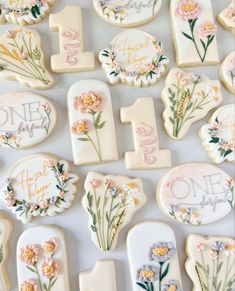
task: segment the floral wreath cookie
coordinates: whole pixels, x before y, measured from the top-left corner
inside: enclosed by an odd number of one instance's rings
[[[235,104],[230,104],[222,107],[217,110],[212,116],[208,124],[203,126],[200,131],[200,137],[202,140],[203,144],[212,160],[216,163],[221,163],[227,160],[227,161],[231,162],[235,162]]]
[[[1,191],[2,200],[6,205],[16,216],[18,220],[25,224],[31,221],[33,217],[46,216],[52,216],[63,212],[63,211],[71,206],[76,190],[75,184],[78,180],[78,176],[68,172],[69,166],[67,162],[51,156],[40,154],[36,154],[24,158],[18,161],[8,173],[6,186]]]
[[[0,24],[7,22],[22,25],[27,25],[27,24],[31,25],[39,22],[49,14],[50,10],[50,6],[52,6],[54,2],[54,0],[1,0],[0,3]]]
[[[210,164],[190,163],[192,164],[184,164],[173,169],[160,180],[157,189],[157,201],[160,208],[167,216],[180,223],[188,225],[204,225],[218,221],[232,212],[235,204],[234,180],[229,175],[219,168]]]
[[[163,53],[163,47],[162,43],[157,41],[153,36],[142,31],[134,30],[127,30],[117,35],[109,46],[100,52],[99,57],[103,69],[110,83],[115,84],[119,82],[125,83],[130,86],[141,87],[153,85],[160,79],[165,72],[166,66],[169,62],[169,60]]]
[[[145,24],[155,18],[158,13],[160,9],[162,4],[162,0],[151,0],[147,1],[131,0],[93,0],[93,4],[96,12],[103,20],[111,24],[121,27],[133,27]]]
[[[235,0],[231,0],[231,1],[230,5],[219,14],[218,19],[218,20],[223,27],[227,30],[229,30],[235,37]]]
[[[222,64],[220,68],[220,77],[222,81],[225,86],[229,91],[231,94],[235,95],[235,51],[232,51],[225,59]]]

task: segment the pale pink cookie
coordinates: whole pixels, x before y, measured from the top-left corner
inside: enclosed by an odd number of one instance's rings
[[[235,95],[235,51],[232,51],[224,60],[221,66],[220,67],[220,77],[223,83],[228,90],[231,94]]]
[[[220,82],[216,80],[211,80],[205,76],[194,73],[186,73],[180,69],[174,68],[169,73],[165,82],[165,86],[162,92],[161,96],[165,106],[165,110],[163,114],[165,128],[169,136],[175,139],[182,139],[188,132],[192,124],[206,116],[209,111],[217,106],[222,102],[222,98]]]
[[[157,189],[157,199],[158,205],[163,212],[164,213],[175,221],[188,225],[203,225],[215,222],[223,218],[232,212],[235,204],[234,181],[229,175],[219,168],[210,164],[196,163],[189,164],[184,164],[173,169],[162,178],[159,183]]]
[[[36,89],[48,89],[54,85],[54,81],[52,77],[47,70],[45,66],[44,59],[44,55],[41,48],[41,40],[39,34],[34,30],[23,28],[17,28],[13,30],[5,32],[0,38],[0,79],[14,80],[18,80],[23,86],[27,86]]]
[[[42,154],[35,154],[21,159],[12,167],[7,176],[7,182],[5,187],[1,191],[1,198],[9,210],[11,210],[22,223],[29,223],[34,217],[45,216],[52,216],[61,213],[67,208],[71,207],[76,191],[76,187],[75,185],[78,179],[78,176],[69,172],[69,166],[68,162],[61,160],[54,156]]]
[[[89,220],[89,228],[94,244],[103,251],[107,251],[114,250],[117,243],[119,232],[128,224],[129,224],[134,214],[144,206],[147,200],[144,192],[142,180],[137,179],[133,179],[123,176],[115,176],[111,175],[105,176],[101,174],[93,172],[90,172],[87,176],[85,183],[85,187],[86,193],[82,200],[83,207],[87,213]]]
[[[226,8],[219,14],[218,19],[219,22],[224,28],[225,29],[229,31],[235,36],[235,0],[231,0],[231,2],[227,8]]]
[[[171,14],[175,46],[177,65],[182,67],[187,66],[197,66],[217,64],[219,63],[219,59],[216,36],[217,27],[214,22],[213,9],[211,0],[171,0]]]
[[[234,290],[235,286],[235,275],[234,271],[235,257],[235,243],[234,239],[229,237],[211,236],[207,237],[195,234],[191,234],[187,239],[186,248],[186,252],[188,256],[185,266],[187,272],[193,283],[193,290]]]

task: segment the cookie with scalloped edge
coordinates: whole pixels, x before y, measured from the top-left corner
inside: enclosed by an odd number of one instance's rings
[[[235,0],[231,0],[229,6],[222,11],[217,18],[219,22],[223,28],[229,31],[235,36]]]
[[[220,67],[220,77],[224,85],[231,94],[235,95],[235,50],[234,50],[225,58]]]

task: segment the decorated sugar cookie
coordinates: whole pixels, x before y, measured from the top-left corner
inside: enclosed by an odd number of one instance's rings
[[[134,105],[127,107],[121,109],[121,121],[124,123],[131,123],[132,127],[135,147],[135,152],[127,152],[125,155],[125,161],[127,169],[151,169],[171,166],[171,155],[169,150],[159,150],[159,141],[154,108],[154,103],[152,98],[138,98]]]
[[[200,132],[200,136],[202,140],[203,144],[212,160],[216,163],[221,163],[226,160],[231,162],[235,162],[235,104],[230,104],[222,107],[217,110],[212,116],[208,124],[206,124],[201,128]]]
[[[130,222],[134,214],[143,207],[146,202],[146,197],[143,188],[143,184],[141,180],[137,179],[132,179],[122,176],[111,176],[113,175],[104,176],[98,173],[90,172],[87,176],[85,183],[85,187],[86,193],[82,201],[83,206],[87,213],[89,218],[89,228],[91,232],[93,241],[97,247],[104,251],[109,251],[115,249],[117,242],[120,230]]]
[[[227,30],[229,30],[235,37],[235,1],[233,0],[231,0],[231,1],[230,5],[221,12],[218,17],[218,20],[223,27]]]
[[[233,51],[226,57],[222,64],[220,68],[220,77],[222,81],[225,86],[230,92],[231,94],[235,95],[235,51]]]
[[[177,249],[175,236],[171,228],[165,223],[151,221],[140,223],[135,226],[129,231],[127,239],[127,247],[132,284],[133,291],[163,291],[172,290],[179,291],[183,291],[182,287],[180,271],[177,253]]]
[[[67,263],[67,256],[64,236],[61,230],[53,226],[48,226],[44,225],[33,227],[25,231],[20,237],[17,244],[17,270],[19,291],[25,290],[56,291],[60,290],[63,291],[70,291],[69,275]]]
[[[211,223],[223,218],[232,211],[235,203],[234,182],[232,178],[222,170],[219,168],[209,164],[192,163],[190,164],[184,164],[173,169],[161,179],[158,185],[157,192],[157,199],[160,209],[167,215],[177,222],[189,225],[202,225]]]
[[[139,25],[143,25],[155,18],[158,13],[160,9],[162,4],[162,0],[149,0],[145,1],[133,0],[93,0],[93,4],[96,12],[103,20],[111,24],[122,27],[134,27]]]
[[[18,80],[22,85],[30,87],[34,89],[48,89],[54,85],[54,81],[52,77],[47,70],[44,63],[44,56],[41,47],[41,42],[39,34],[34,30],[23,28],[18,28],[11,31],[5,32],[0,38],[0,79]]]
[[[32,24],[40,22],[50,11],[50,6],[52,6],[54,2],[54,0],[1,0],[0,3],[0,24],[7,22],[22,25]]]
[[[220,84],[220,82],[216,80],[209,80],[206,76],[193,73],[185,73],[184,71],[175,68],[170,71],[166,80],[164,88],[162,92],[162,99],[165,106],[165,110],[163,114],[165,128],[170,137],[177,139],[182,139],[188,132],[192,124],[206,116],[209,111],[217,106],[221,103],[222,99]]]
[[[171,14],[174,38],[176,54],[177,65],[182,67],[187,66],[196,66],[217,64],[219,63],[219,59],[216,35],[217,28],[214,22],[213,10],[211,0],[171,0]]]
[[[95,266],[93,270],[85,272],[79,274],[80,291],[89,291],[93,290],[98,291],[117,291],[116,274],[114,261],[110,260],[105,260],[101,261],[98,261]]]
[[[110,91],[107,85],[101,81],[93,80],[77,81],[70,89],[68,95],[68,105],[69,111],[70,127],[72,142],[74,161],[75,165],[83,165],[95,163],[99,163],[113,161],[118,159],[116,135]]]
[[[204,237],[200,235],[193,234],[188,237],[186,247],[186,251],[188,255],[188,259],[185,265],[188,274],[192,281],[194,286],[194,290],[221,290],[227,291],[234,290],[235,286],[235,275],[234,271],[235,257],[235,242],[233,238],[216,236],[210,237]]]
[[[23,158],[18,161],[11,169],[8,174],[6,186],[1,192],[1,196],[7,207],[16,215],[17,219],[24,223],[30,222],[33,217],[46,216],[52,216],[62,212],[71,206],[76,190],[75,184],[78,180],[78,176],[69,172],[69,166],[67,162],[54,157],[43,154],[37,154]]]
[[[9,220],[5,219],[0,212],[0,289],[1,291],[10,290],[10,285],[6,269],[6,265],[8,256],[8,244],[10,239],[10,235],[12,230],[12,225]]]
[[[130,86],[140,87],[143,86],[149,86],[155,84],[162,76],[165,73],[166,67],[170,60],[163,54],[163,47],[162,43],[156,40],[153,36],[142,31],[134,30],[127,30],[120,33],[115,37],[110,45],[99,53],[99,59],[110,83],[115,84],[119,82],[125,83]]]
[[[82,13],[80,7],[76,5],[72,6],[67,6],[59,13],[50,15],[50,19],[49,24],[52,31],[58,31],[60,40],[60,54],[51,56],[51,63],[52,71],[58,73],[85,71],[94,70],[95,68],[95,57],[93,52],[84,52],[83,28],[82,25]]]
[[[41,142],[49,136],[53,130],[56,124],[56,112],[54,106],[44,97],[28,92],[15,93],[11,93],[0,95],[0,146],[17,149],[20,149],[30,147]]]

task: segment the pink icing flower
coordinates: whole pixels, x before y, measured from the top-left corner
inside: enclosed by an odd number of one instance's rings
[[[187,85],[188,84],[188,80],[186,79],[180,79],[180,83],[183,87]]]
[[[33,280],[26,280],[28,281],[23,281],[20,285],[20,291],[38,291],[38,284]]]
[[[52,168],[56,166],[57,162],[58,161],[54,160],[51,159],[46,161],[46,165],[48,168]]]
[[[39,250],[38,246],[34,245],[29,245],[21,249],[21,252],[20,257],[22,261],[28,265],[33,265],[38,262],[39,258]]]
[[[61,199],[64,199],[65,195],[65,192],[64,191],[60,191],[57,196]]]
[[[112,182],[110,180],[106,179],[105,178],[104,185],[105,189],[108,189],[112,187]]]
[[[206,37],[210,36],[214,36],[215,35],[217,30],[217,27],[213,22],[207,21],[205,22],[199,26],[198,31],[199,36]]]
[[[58,264],[52,259],[49,259],[45,260],[42,266],[42,270],[43,276],[44,276],[49,279],[50,279],[56,276],[58,272]]]
[[[9,38],[15,38],[16,36],[16,32],[14,31],[7,31],[5,34],[6,37]]]
[[[219,253],[217,251],[210,249],[209,252],[209,256],[214,260],[215,260],[219,257]]]
[[[230,177],[228,178],[227,178],[225,182],[226,186],[231,187],[235,186],[234,185],[234,180]]]
[[[49,206],[49,204],[47,200],[41,200],[39,203],[40,208],[45,209],[47,209]]]
[[[7,207],[11,207],[15,205],[16,202],[15,199],[11,198],[6,198],[5,200]]]
[[[81,120],[76,122],[75,122],[72,127],[72,130],[73,134],[78,135],[80,135],[88,133],[90,129],[90,122],[87,120]]]
[[[235,23],[235,7],[227,7],[229,8],[225,9],[224,14],[224,16],[230,20],[230,21]]]
[[[194,19],[198,18],[199,15],[201,11],[200,5],[195,1],[193,0],[181,0],[176,10],[176,15],[181,18],[181,19],[186,21],[190,20],[194,20]]]
[[[99,185],[99,181],[95,179],[92,179],[94,180],[90,181],[90,186],[94,188],[94,189],[98,187]]]
[[[198,251],[204,251],[205,247],[204,244],[201,243],[197,245],[196,248]]]
[[[54,254],[58,246],[58,244],[56,240],[57,239],[52,238],[50,239],[44,243],[42,247],[44,251],[46,254],[50,254],[50,255]]]
[[[50,105],[47,103],[43,104],[42,103],[42,107],[44,111],[49,111],[50,109]]]
[[[74,108],[78,110],[83,113],[87,113],[98,112],[100,111],[103,104],[103,98],[98,92],[90,91],[86,93],[82,93],[80,96],[74,97],[74,101],[73,102]]]

